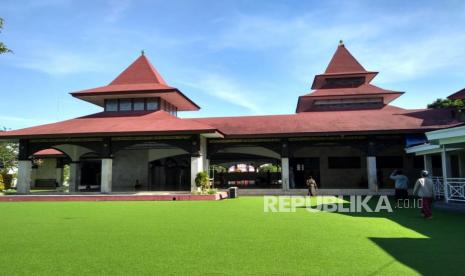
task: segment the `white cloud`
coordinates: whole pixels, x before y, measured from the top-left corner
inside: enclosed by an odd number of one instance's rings
[[[102,71],[106,68],[103,63],[98,61],[95,56],[89,56],[53,47],[38,47],[41,49],[37,51],[36,50],[25,53],[18,51],[13,55],[9,57],[12,61],[11,64],[20,67],[34,70],[53,75],[61,75],[85,72],[97,72]]]
[[[13,125],[16,127],[14,128],[27,127],[33,125],[45,124],[50,123],[53,121],[48,119],[35,118],[31,118],[21,117],[6,115],[0,115],[0,127],[8,127]]]
[[[121,19],[125,12],[129,9],[131,5],[131,1],[129,0],[120,0],[116,1],[109,1],[108,4],[108,9],[107,14],[105,18],[105,21],[113,23]]]
[[[207,94],[230,103],[245,108],[251,112],[256,114],[261,113],[262,110],[257,102],[255,95],[260,94],[260,93],[250,91],[250,90],[243,87],[236,82],[222,75],[209,73],[200,74],[195,80],[181,81],[184,84],[200,90]]]
[[[335,19],[327,20],[318,13],[308,13],[292,18],[284,18],[278,19],[267,16],[240,15],[229,19],[227,26],[215,39],[209,39],[211,48],[215,50],[226,50],[231,49],[247,51],[279,52],[280,58],[287,62],[286,68],[298,78],[303,81],[308,81],[308,73],[318,74],[324,69],[337,45],[338,39],[343,39],[349,49],[354,55],[367,69],[381,72],[379,79],[382,83],[414,79],[438,72],[445,68],[453,67],[457,71],[465,72],[465,67],[460,67],[460,62],[465,60],[465,35],[462,29],[444,26],[438,26],[425,24],[425,18],[433,18],[437,15],[436,11],[427,9],[410,12],[392,14],[386,13],[379,16],[375,14],[360,19],[360,15],[364,10],[342,10],[338,7],[332,11]]]

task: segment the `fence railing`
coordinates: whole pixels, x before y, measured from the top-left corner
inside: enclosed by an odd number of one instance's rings
[[[450,178],[436,177],[432,178],[434,185],[434,189],[436,198],[444,198],[448,201],[454,201],[465,202],[465,178]]]

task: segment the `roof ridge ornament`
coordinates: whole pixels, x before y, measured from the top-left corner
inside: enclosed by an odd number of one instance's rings
[[[144,56],[145,54],[145,50],[143,48],[141,51],[141,55]]]
[[[344,46],[344,43],[342,39],[340,40],[339,41],[339,46]]]

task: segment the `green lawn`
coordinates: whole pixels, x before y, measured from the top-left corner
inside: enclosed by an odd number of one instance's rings
[[[310,213],[301,207],[294,213],[264,213],[262,197],[243,197],[238,199],[211,202],[98,202],[0,203],[0,222],[1,228],[0,243],[1,275],[33,274],[52,275],[75,274],[183,274],[187,275],[226,274],[304,275],[315,274],[333,275],[418,274],[465,275],[465,216],[461,214],[435,211],[433,220],[424,220],[419,217],[418,210],[406,209],[396,209],[394,213],[373,214],[369,213],[354,215],[331,213]]]

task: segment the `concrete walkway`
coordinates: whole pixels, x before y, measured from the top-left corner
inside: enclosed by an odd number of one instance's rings
[[[109,194],[94,193],[64,194],[39,194],[17,195],[8,195],[0,196],[0,202],[20,202],[27,201],[25,202],[36,201],[200,201],[204,201],[219,200],[227,198],[228,194],[225,192],[218,192],[217,194],[207,195],[197,195],[186,192],[165,192],[161,193],[157,192],[152,192],[149,194],[144,193],[142,194],[138,193],[130,194],[126,193],[116,194],[115,193]]]

